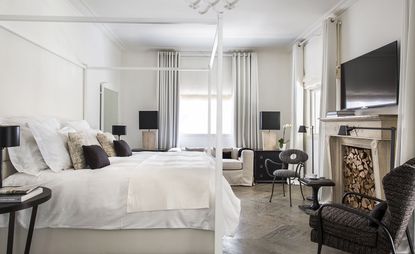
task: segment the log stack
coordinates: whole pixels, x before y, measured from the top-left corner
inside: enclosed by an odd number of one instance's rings
[[[370,149],[358,148],[359,147],[346,146],[344,150],[343,163],[344,167],[343,172],[344,192],[355,192],[364,194],[375,197],[375,184],[373,167],[373,163]],[[346,199],[345,203],[353,207],[368,211],[372,210],[375,206],[375,202],[365,198],[361,198],[354,196],[350,196]]]

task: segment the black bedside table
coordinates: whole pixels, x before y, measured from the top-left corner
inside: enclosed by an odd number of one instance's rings
[[[265,164],[265,160],[268,159],[281,163],[279,156],[281,152],[280,150],[269,150],[255,149],[254,152],[254,179],[255,183],[272,183],[273,179],[273,177],[269,176],[266,171]],[[276,178],[276,183],[283,182],[284,182],[282,178]]]
[[[9,214],[8,239],[7,242],[7,254],[12,254],[13,252],[14,233],[15,219],[15,212],[21,210],[32,208],[32,210],[29,227],[26,243],[24,254],[29,254],[34,228],[36,217],[38,205],[39,205],[47,201],[51,198],[51,189],[43,187],[43,191],[42,193],[26,201],[18,203],[0,203],[0,214],[10,213]]]

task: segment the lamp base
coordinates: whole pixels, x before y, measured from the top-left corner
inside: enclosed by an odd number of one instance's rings
[[[142,140],[143,148],[146,150],[156,150],[157,148],[157,136],[155,131],[150,131],[150,130],[148,131],[143,131],[142,134]]]
[[[263,131],[262,134],[262,138],[263,150],[278,150],[278,146],[277,143],[278,143],[277,138],[277,133],[274,131]]]

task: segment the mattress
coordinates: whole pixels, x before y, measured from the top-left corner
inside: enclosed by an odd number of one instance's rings
[[[180,163],[177,156],[195,156],[199,158],[205,158],[207,164],[212,164],[209,157],[196,152],[168,153],[139,152],[128,158],[110,158],[111,166],[96,170],[85,169],[77,170],[67,170],[57,173],[45,169],[39,176],[33,176],[22,173],[13,174],[4,180],[3,184],[7,186],[18,185],[40,185],[52,189],[52,199],[39,206],[35,228],[66,228],[112,230],[119,229],[191,229],[214,230],[214,183],[209,185],[209,207],[198,209],[172,209],[136,212],[128,212],[127,206],[129,182],[133,176],[137,176],[136,171],[140,171],[140,176],[156,181],[160,184],[179,180],[166,178],[158,171],[154,171],[150,168],[141,165],[154,165],[147,162],[157,156],[167,157]],[[239,222],[240,210],[240,201],[234,194],[227,181],[223,178],[223,207],[225,234],[229,236],[233,234]],[[24,228],[28,227],[31,209],[20,211],[16,214],[17,222]],[[161,198],[156,195],[163,195],[152,188],[150,192],[143,191],[134,195],[143,195],[142,198]],[[0,226],[7,227],[7,215],[0,215]],[[214,174],[206,174],[210,183],[214,180]],[[208,170],[213,172],[214,168],[209,166]],[[194,174],[200,174],[196,169]],[[187,174],[193,174],[190,170]]]

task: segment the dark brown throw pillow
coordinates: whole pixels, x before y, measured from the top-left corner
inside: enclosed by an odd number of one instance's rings
[[[227,152],[229,151],[224,151],[223,154],[223,159],[232,159],[232,152],[231,151]]]
[[[86,163],[86,164],[90,166],[91,169],[96,169],[104,167],[110,165],[110,162],[106,153],[102,148],[101,146],[96,145],[93,145],[89,146],[82,146]]]
[[[369,216],[380,221],[382,220],[386,212],[387,208],[387,203],[385,202],[381,202],[377,204],[371,212],[370,210]],[[369,226],[375,227],[379,226],[377,224],[369,220],[368,225],[369,223]]]
[[[127,157],[132,155],[132,151],[129,145],[123,140],[115,140],[114,143],[114,148],[118,157]]]

